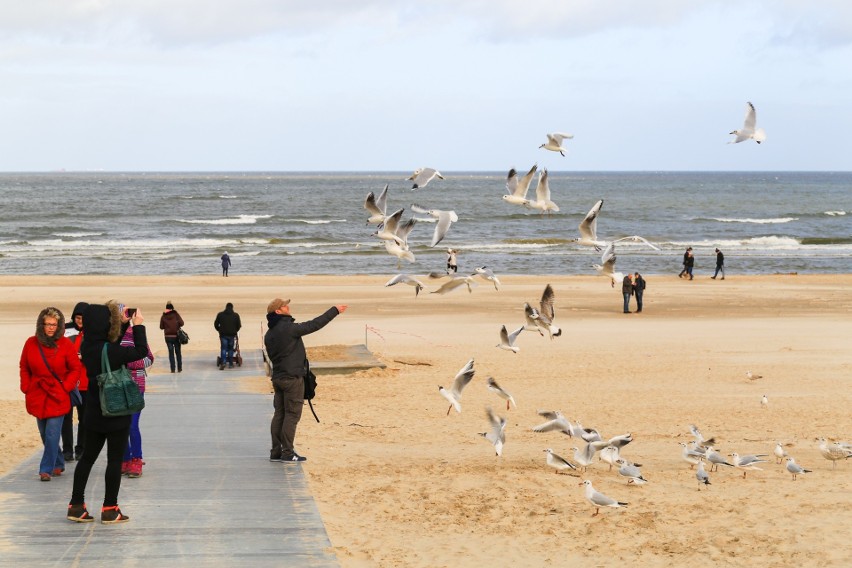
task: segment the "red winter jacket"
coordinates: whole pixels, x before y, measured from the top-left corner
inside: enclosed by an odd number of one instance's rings
[[[78,388],[82,392],[88,391],[89,381],[85,367],[81,364],[80,378]],[[67,338],[70,340],[79,358],[80,347],[83,340],[83,334],[82,332]]]
[[[72,343],[65,336],[57,339],[55,348],[41,347],[51,368],[61,380],[61,384],[51,373],[40,353],[37,338],[33,335],[25,342],[20,361],[20,387],[25,396],[27,412],[39,419],[46,419],[67,414],[71,407],[69,392],[76,386],[82,372],[82,366]]]

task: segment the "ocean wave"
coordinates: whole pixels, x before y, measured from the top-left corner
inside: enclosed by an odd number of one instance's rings
[[[124,250],[131,249],[135,251],[147,249],[214,249],[229,246],[233,247],[236,243],[234,239],[174,239],[170,240],[138,239],[116,240],[112,239],[102,240],[73,240],[69,241],[60,239],[41,239],[26,241],[27,248],[24,250],[83,250],[89,248],[102,248],[106,250]]]
[[[840,210],[836,211],[825,211],[824,214],[830,216],[845,216],[847,212]]]
[[[101,236],[105,233],[101,232],[55,232],[57,233],[52,233],[52,235],[63,238],[75,238],[92,237]]]
[[[221,199],[236,199],[239,197],[236,195],[219,195],[218,198]]]
[[[797,217],[784,217],[780,218],[768,218],[764,219],[752,218],[710,218],[710,220],[726,223],[744,223],[767,224],[781,224],[799,220]]]
[[[231,225],[254,224],[260,219],[267,219],[272,217],[272,215],[238,215],[240,216],[220,219],[199,220],[177,219],[176,221],[181,223],[192,224],[219,225]]]
[[[534,244],[551,245],[568,244],[574,242],[572,239],[556,238],[519,238],[515,239],[505,239],[503,242],[507,244],[518,244],[525,245]]]
[[[336,223],[345,222],[347,221],[344,219],[318,220],[320,219],[305,219],[289,218],[284,220],[285,222],[298,223],[303,223],[311,225]]]

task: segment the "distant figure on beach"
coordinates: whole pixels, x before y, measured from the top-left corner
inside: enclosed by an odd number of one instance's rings
[[[691,246],[687,251],[687,255],[685,260],[685,264],[686,272],[689,276],[689,280],[693,280],[693,270],[695,258]]]
[[[447,248],[447,274],[453,274],[457,273],[457,251],[451,248]]]
[[[639,272],[635,272],[633,282],[633,289],[636,300],[637,308],[636,312],[641,313],[643,309],[643,297],[644,291],[646,287],[644,278],[640,274]]]
[[[629,307],[630,298],[634,292],[633,284],[631,279],[631,275],[629,273],[624,276],[622,283],[622,290],[624,301],[623,313],[631,313]]]
[[[320,330],[338,315],[347,309],[347,305],[336,305],[312,320],[296,323],[290,312],[290,301],[277,298],[269,303],[267,309],[268,330],[264,338],[264,344],[269,358],[272,364],[272,374],[271,379],[274,390],[274,412],[270,427],[272,443],[269,460],[275,462],[303,462],[307,459],[295,452],[294,442],[297,426],[300,420],[304,404],[305,378],[309,365],[302,337]]]
[[[178,339],[178,330],[184,326],[184,322],[179,314],[175,309],[171,301],[168,301],[161,317],[159,327],[163,330],[165,342],[167,346],[169,355],[169,360],[171,373],[182,372],[182,362],[181,345]]]
[[[141,432],[139,426],[141,411],[131,415],[130,429],[127,446],[125,450],[121,468],[122,475],[126,475],[130,478],[137,478],[142,476],[143,458]],[[153,364],[154,358],[149,346],[146,356],[139,360],[127,363],[127,367],[130,371],[132,379],[137,385],[144,398],[146,384],[147,368]],[[135,313],[135,309],[128,309],[121,306],[122,325],[128,325],[120,343],[121,347],[135,347],[134,341],[132,317]]]
[[[83,453],[75,468],[72,493],[67,512],[67,519],[75,522],[86,523],[94,520],[87,510],[85,502],[85,491],[91,471],[105,444],[107,449],[107,462],[104,475],[104,498],[101,510],[101,522],[105,524],[125,523],[130,519],[119,509],[118,498],[121,482],[121,465],[130,430],[131,416],[105,417],[101,410],[99,389],[93,388],[88,391],[86,409],[86,437]],[[118,342],[121,336],[122,319],[118,302],[90,305],[84,312],[84,332],[87,338],[82,347],[82,361],[89,377],[95,378],[103,372],[101,360],[104,349],[111,369],[117,369],[126,364],[144,358],[148,352],[147,334],[141,310],[137,309],[132,318],[133,346],[121,346]]]
[[[219,369],[224,371],[226,362],[229,368],[234,368],[234,352],[237,334],[241,328],[241,320],[239,314],[234,311],[233,303],[228,302],[224,310],[218,313],[214,323],[214,328],[218,331],[220,339],[220,362]]]
[[[724,260],[724,256],[720,249],[716,248],[715,250],[716,254],[716,266],[714,275],[710,278],[715,280],[721,270],[722,275],[721,280],[725,280]]]
[[[62,441],[63,455],[66,462],[74,461],[79,458],[82,453],[85,436],[85,427],[84,423],[86,392],[88,388],[88,378],[82,364],[78,388],[84,402],[80,405],[73,405],[70,411],[66,414],[62,429]],[[79,357],[80,348],[83,340],[82,325],[82,314],[89,304],[85,302],[78,302],[73,309],[71,320],[65,324],[65,335],[71,342]],[[77,411],[77,443],[74,445],[73,422],[73,416],[75,407]]]
[[[37,320],[35,334],[25,341],[19,362],[20,376],[20,390],[25,396],[26,411],[36,418],[38,430],[44,447],[39,467],[39,477],[41,481],[51,481],[52,477],[60,477],[65,470],[65,459],[60,447],[60,439],[65,418],[71,409],[70,393],[77,384],[80,376],[81,364],[76,351],[69,339],[64,336],[64,317],[61,311],[53,307],[48,307],[40,311]]]
[[[232,263],[229,256],[227,251],[225,251],[221,258],[222,273],[223,277],[227,277],[229,269]]]
[[[688,246],[684,253],[683,258],[682,265],[682,269],[678,276],[680,278],[684,278],[687,274],[687,266],[690,252],[693,248]]]

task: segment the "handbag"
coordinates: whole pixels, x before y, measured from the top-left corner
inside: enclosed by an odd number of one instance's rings
[[[179,328],[177,332],[177,336],[178,342],[182,345],[184,345],[188,344],[190,338],[186,331],[182,328]]]
[[[127,367],[123,365],[114,371],[110,367],[107,355],[107,343],[105,343],[102,350],[101,365],[102,373],[97,376],[102,416],[109,417],[124,416],[134,414],[141,411],[145,405],[144,398]]]
[[[79,379],[73,390],[69,392],[69,395],[72,406],[76,406],[78,407],[83,405],[83,399],[78,387]],[[40,343],[37,343],[38,347],[46,367],[58,382],[62,385],[62,381],[49,365]]]
[[[312,405],[312,399],[315,398],[317,382],[315,374],[311,371],[309,362],[306,357],[305,363],[306,371],[304,381],[304,399],[307,400],[311,411],[316,421],[319,423],[320,421]]]

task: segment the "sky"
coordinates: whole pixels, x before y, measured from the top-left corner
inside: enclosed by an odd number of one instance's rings
[[[538,164],[556,171],[790,171],[850,170],[846,132],[852,131],[852,6],[848,0],[434,0],[417,2],[397,0],[218,0],[4,0],[0,5],[0,171],[409,171],[425,166],[445,171],[506,171]],[[748,100],[753,102],[767,141],[730,144],[729,132],[742,126]],[[550,131],[571,133],[566,157],[539,148]]]

